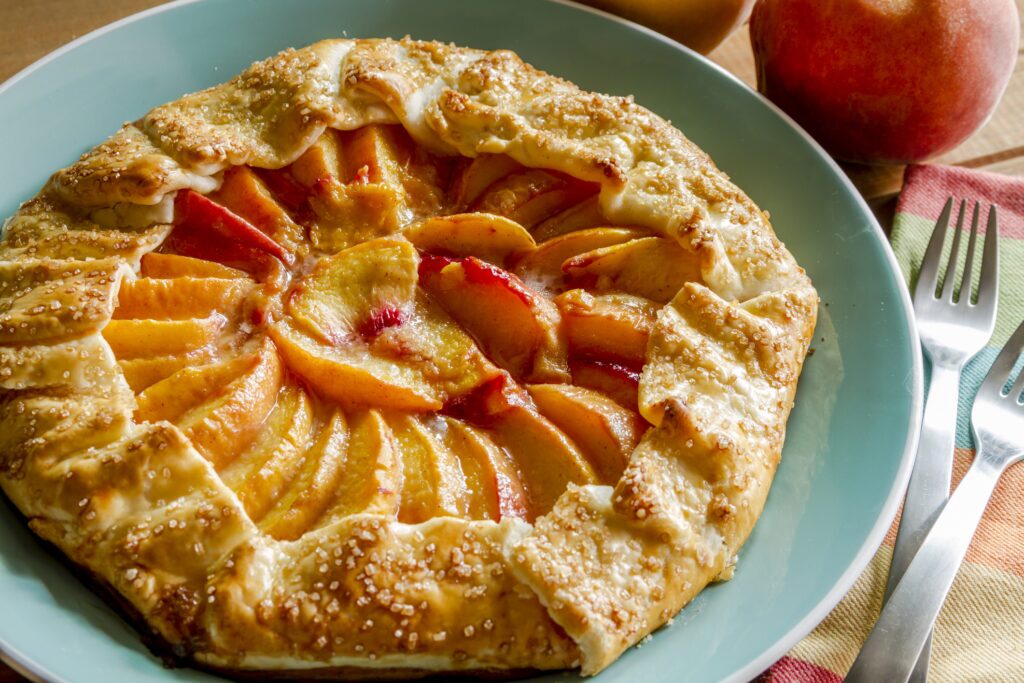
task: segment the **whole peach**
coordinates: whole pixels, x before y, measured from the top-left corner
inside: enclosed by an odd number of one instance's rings
[[[847,160],[871,162],[905,162],[922,160],[954,148],[984,123],[997,105],[1012,72],[1019,44],[1020,26],[1015,0],[759,0],[751,17],[750,29],[757,68],[759,90],[805,127],[834,156]]]

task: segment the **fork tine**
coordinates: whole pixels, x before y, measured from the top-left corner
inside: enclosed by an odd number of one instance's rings
[[[967,201],[962,199],[960,206],[957,222],[954,230],[951,250],[945,272],[940,298],[952,302],[955,289],[958,255]],[[979,218],[979,208],[977,202],[975,205],[973,223],[976,229]]]
[[[991,394],[994,398],[1002,398],[1002,388],[1006,384],[1019,356],[1024,350],[1024,322],[1022,322],[1015,331],[1000,352],[986,376],[978,393],[979,397],[983,393]],[[975,401],[976,409],[979,403]],[[1020,377],[1016,384],[1020,384]]]
[[[1024,392],[1024,370],[1023,368],[1010,390],[1008,396],[1011,400],[1019,402],[1021,399],[1022,392]]]
[[[985,309],[994,320],[997,305],[999,274],[999,252],[998,248],[999,236],[997,209],[996,205],[991,205],[988,214],[988,220],[981,266],[981,273],[978,291],[977,307]]]
[[[972,293],[973,265],[979,222],[979,203],[975,204],[971,231],[966,253],[965,262],[958,303],[970,304],[972,301]]]
[[[954,200],[951,196],[947,201],[934,228],[926,251],[922,260],[915,291],[915,299],[922,297],[926,294],[930,298],[934,298],[937,285],[937,275],[942,253],[945,237]]]

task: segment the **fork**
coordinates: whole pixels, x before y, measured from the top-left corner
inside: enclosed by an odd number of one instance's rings
[[[1024,322],[1022,322],[1000,353],[986,377],[974,401],[971,419],[977,454],[970,468],[929,531],[888,601],[846,679],[847,683],[901,682],[907,681],[922,650],[999,478],[1008,467],[1024,459],[1024,370],[1020,373],[1008,391],[1003,391],[1012,379],[1012,373],[1019,356],[1024,353]]]
[[[917,456],[906,496],[884,596],[888,599],[935,518],[948,498],[952,472],[960,378],[963,367],[982,350],[991,337],[996,319],[998,284],[998,241],[996,208],[989,208],[987,233],[982,261],[977,305],[971,302],[974,257],[978,230],[980,207],[975,204],[959,298],[954,299],[957,266],[967,201],[961,201],[941,291],[937,296],[939,270],[954,201],[949,197],[935,226],[922,262],[914,295],[914,306],[922,345],[933,366]],[[924,683],[927,679],[930,639],[925,645],[912,678],[915,683]]]

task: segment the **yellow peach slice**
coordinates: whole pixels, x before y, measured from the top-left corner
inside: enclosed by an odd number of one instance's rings
[[[236,493],[251,519],[258,521],[263,518],[273,504],[283,493],[301,467],[310,443],[314,419],[312,403],[307,393],[298,386],[290,385],[282,391],[275,406],[256,440],[249,448],[221,472],[221,480]]]
[[[321,518],[331,504],[345,477],[360,476],[348,467],[346,454],[349,438],[348,424],[342,412],[334,411],[323,427],[315,443],[305,454],[302,470],[270,511],[259,523],[259,527],[277,539],[293,540],[299,537]]]
[[[472,210],[507,216],[529,230],[542,221],[574,204],[578,203],[598,191],[595,184],[587,183],[559,174],[539,169],[525,169],[513,172],[489,186],[472,205]]]
[[[399,521],[414,524],[438,516],[449,516],[464,517],[467,512],[468,499],[466,481],[457,456],[420,424],[417,419],[407,414],[395,414],[386,419],[392,430],[402,462],[403,482],[400,508],[398,514]]]
[[[618,480],[626,466],[629,456],[649,425],[635,412],[624,408],[611,399],[597,392],[585,388],[558,384],[538,384],[527,387],[541,414],[569,436],[585,453],[601,484],[612,484]]]
[[[382,416],[375,409],[353,416],[350,441],[344,463],[344,475],[338,484],[334,501],[324,516],[325,523],[362,512],[396,516],[400,506],[403,481],[402,463],[393,434]]]
[[[531,234],[519,224],[505,217],[483,213],[472,213],[434,217],[413,225],[402,232],[421,251],[455,256],[475,256],[499,266],[503,266],[511,255],[531,252],[536,246]]]
[[[563,269],[569,278],[599,291],[619,291],[644,297],[662,303],[670,301],[686,282],[701,281],[700,267],[695,255],[679,246],[675,241],[660,237],[647,237],[602,248],[573,257],[564,264]]]
[[[609,225],[609,221],[604,216],[600,208],[599,197],[594,196],[579,203],[551,217],[534,227],[533,234],[537,242],[543,242],[574,231],[595,228]]]
[[[245,279],[249,277],[245,271],[202,259],[172,254],[151,252],[141,257],[141,276],[151,278],[172,278],[185,277],[235,279]]]
[[[626,294],[591,294],[579,288],[560,294],[555,300],[561,313],[570,353],[586,357],[624,360],[633,365],[641,365],[645,359],[648,340],[661,306],[648,299]]]
[[[122,283],[118,296],[118,305],[113,314],[114,319],[144,318],[180,320],[207,316],[215,311],[229,315],[240,309],[243,301],[254,289],[255,283],[249,279],[201,278],[185,276],[166,279],[143,278]]]
[[[248,355],[238,357],[228,361],[211,363],[204,365],[186,367],[147,388],[137,398],[136,419],[141,422],[165,420],[174,421],[192,407],[204,401],[218,390],[251,369],[257,361],[256,356]]]
[[[504,517],[516,517],[532,520],[534,516],[531,512],[521,476],[507,452],[503,450],[484,432],[454,418],[444,416],[445,428],[445,441],[458,456],[467,486],[468,514],[471,519],[487,519],[498,521]]]
[[[416,291],[418,257],[411,243],[403,239],[382,238],[362,243],[320,260],[308,276],[299,283],[288,296],[286,310],[304,330],[328,344],[341,345],[361,336],[374,337],[386,327],[398,324],[411,315]]]
[[[283,369],[273,344],[267,340],[257,353],[255,365],[247,372],[226,386],[220,394],[187,412],[175,422],[197,450],[219,469],[237,457],[256,437],[265,419],[274,407],[283,379]]]
[[[442,397],[436,389],[425,382],[423,374],[414,367],[375,357],[367,348],[360,346],[337,347],[323,343],[286,321],[271,325],[269,332],[290,369],[305,379],[315,391],[324,397],[350,407],[367,406],[385,406],[400,410],[422,411],[439,409],[443,404]]]
[[[451,198],[454,205],[460,209],[466,209],[490,186],[500,179],[515,171],[522,169],[521,165],[509,156],[498,154],[483,154],[473,159],[465,161],[453,180],[451,188]]]
[[[210,199],[226,207],[268,235],[276,242],[290,251],[294,251],[305,241],[305,231],[303,227],[295,223],[282,205],[277,201],[263,182],[252,169],[245,166],[235,166],[226,171],[220,188],[209,196]]]
[[[328,129],[289,167],[289,171],[298,183],[311,190],[319,182],[326,182],[330,179],[337,180],[341,174],[341,156],[338,132]]]
[[[129,386],[136,393],[140,393],[150,386],[166,378],[185,367],[199,365],[210,362],[214,357],[214,349],[205,348],[185,354],[147,358],[121,359],[118,363]]]
[[[535,287],[546,290],[559,290],[564,279],[563,264],[572,257],[601,248],[630,241],[645,235],[644,231],[625,228],[593,228],[578,231],[559,236],[542,243],[532,252],[527,255],[516,265],[515,273],[525,281]]]
[[[511,273],[473,257],[457,259],[427,255],[421,261],[420,281],[425,290],[436,301],[478,340],[487,356],[517,377],[533,378],[538,381],[563,381],[568,378],[565,345],[559,333],[560,320],[557,307]]]
[[[101,332],[118,359],[181,354],[202,348],[216,341],[227,324],[227,319],[217,312],[205,318],[190,320],[111,320]]]

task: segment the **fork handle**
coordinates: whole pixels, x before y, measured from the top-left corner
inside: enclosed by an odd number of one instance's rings
[[[888,601],[846,678],[847,683],[874,683],[881,680],[890,683],[904,683],[908,680],[949,591],[1004,466],[988,460],[983,451],[979,452],[967,473],[936,520]]]
[[[946,362],[939,358],[933,358],[929,389],[924,412],[920,442],[904,503],[892,558],[884,598],[888,600],[920,546],[926,534],[942,509],[948,498],[953,466],[961,364]],[[915,683],[924,683],[927,679],[930,650],[930,638],[925,644],[911,680]]]

